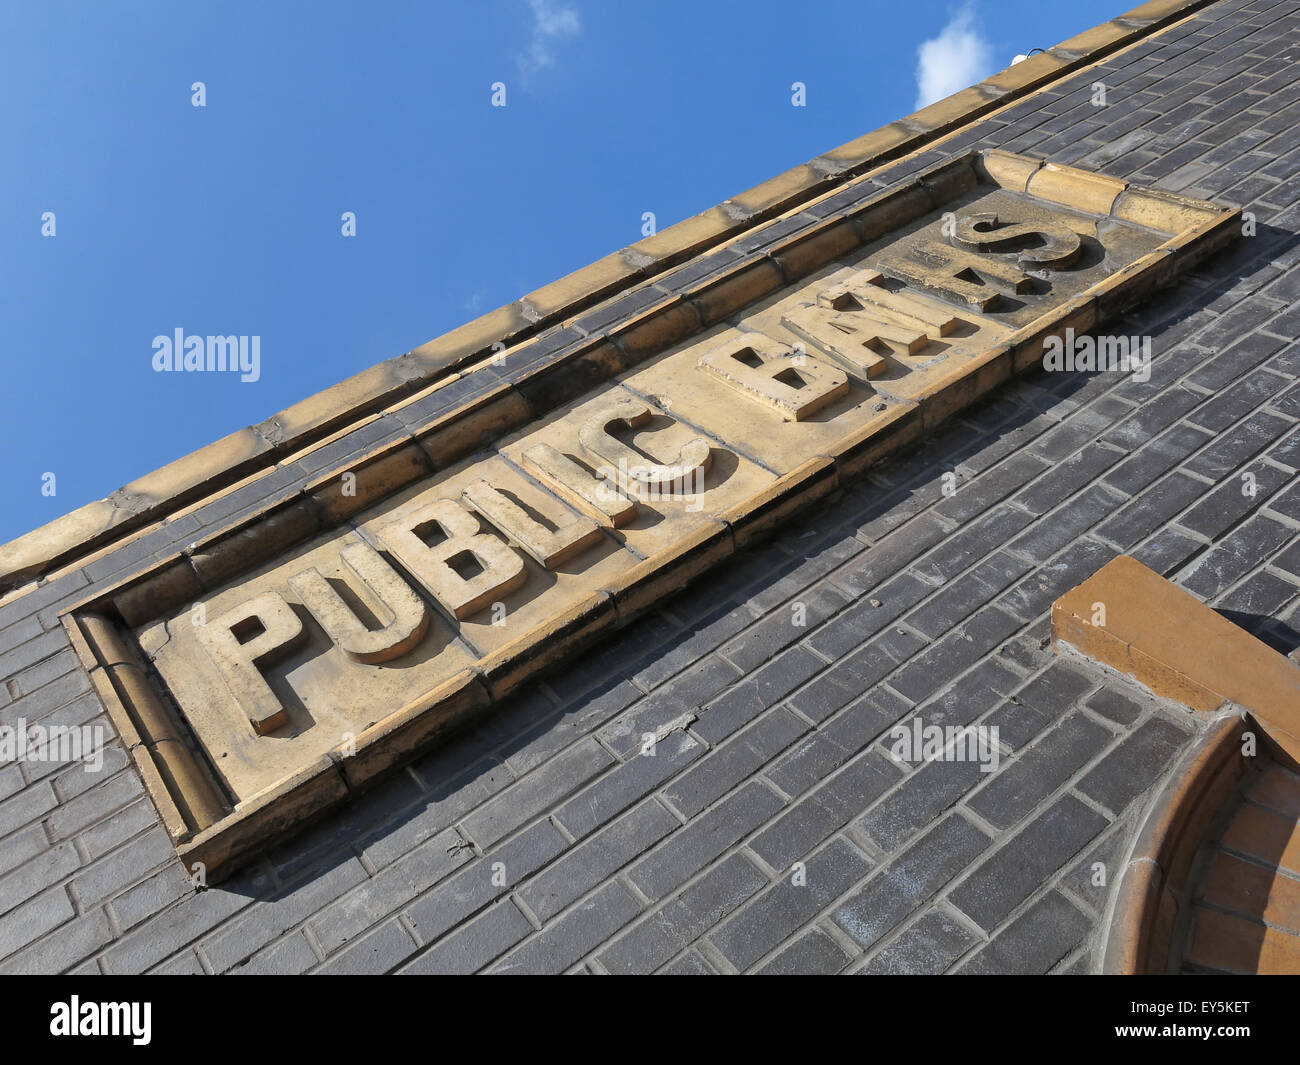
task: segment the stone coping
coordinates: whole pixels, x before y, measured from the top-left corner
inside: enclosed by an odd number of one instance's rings
[[[906,117],[851,141],[701,213],[581,269],[396,358],[382,362],[259,423],[237,431],[132,482],[105,499],[90,503],[0,547],[0,592],[35,588],[35,581],[227,487],[360,423],[402,398],[479,373],[487,360],[514,352],[551,327],[600,304],[876,169],[925,147],[957,129],[1193,14],[1213,0],[1152,0]]]
[[[1157,694],[1202,712],[1214,711],[1227,701],[1242,707],[1258,720],[1273,741],[1293,759],[1300,759],[1300,667],[1180,588],[1128,556],[1119,556],[1053,603],[1051,624],[1054,643],[1067,645],[1136,679]]]

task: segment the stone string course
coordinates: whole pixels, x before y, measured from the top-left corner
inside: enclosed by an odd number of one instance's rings
[[[512,971],[1075,972],[1095,966],[1100,921],[1141,806],[1204,723],[1079,659],[1056,657],[1045,646],[1051,600],[1119,553],[1130,553],[1285,652],[1300,641],[1300,260],[1300,3],[1221,0],[1162,34],[1038,93],[871,181],[880,188],[970,148],[996,146],[1251,210],[1259,232],[1117,326],[1114,334],[1151,336],[1155,354],[1151,381],[1106,375],[1031,373],[762,547],[739,556],[605,646],[215,889],[192,889],[121,746],[106,752],[106,773],[17,763],[0,768],[0,972]],[[0,723],[108,723],[57,622],[58,611],[175,549],[146,536],[0,607]],[[960,762],[901,767],[886,755],[889,726],[916,713],[929,723],[998,725],[1005,755],[994,775]],[[233,493],[174,521],[171,536],[191,541],[265,506],[269,494],[300,491],[312,472],[289,464],[249,494]],[[362,454],[379,443],[363,426],[338,444]],[[638,752],[645,731],[662,734],[653,758]],[[1110,104],[1091,105],[1093,82],[1106,83]],[[792,863],[806,864],[806,886],[790,884]],[[1106,887],[1093,886],[1095,861],[1110,871]],[[943,495],[942,473],[957,474],[956,494]],[[1243,472],[1256,476],[1255,495],[1240,492]]]

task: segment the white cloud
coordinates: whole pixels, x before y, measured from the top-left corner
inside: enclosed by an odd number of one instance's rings
[[[526,52],[518,57],[519,68],[526,77],[554,65],[556,61],[555,47],[558,41],[578,34],[582,26],[576,9],[555,0],[528,0],[533,16],[532,38]]]
[[[978,82],[995,71],[990,44],[974,25],[974,11],[968,3],[960,9],[937,36],[923,42],[918,49],[917,77],[918,91],[916,107],[921,108]]]

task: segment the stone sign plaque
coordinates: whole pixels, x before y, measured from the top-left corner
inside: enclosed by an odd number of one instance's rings
[[[321,476],[303,498],[172,558],[72,611],[64,620],[187,864],[202,862],[209,877],[327,807],[673,591],[1042,356],[1046,339],[1090,332],[1237,235],[1240,213],[1049,163],[993,151],[969,155],[819,220],[740,274],[780,266],[780,281],[717,317],[703,288],[689,321],[660,352],[604,344],[517,374],[506,389],[485,388],[431,426]],[[446,446],[448,427],[464,426],[469,445]],[[522,416],[499,413],[543,391]]]

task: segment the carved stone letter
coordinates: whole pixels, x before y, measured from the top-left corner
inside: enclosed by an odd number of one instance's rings
[[[434,597],[458,619],[466,620],[493,602],[503,598],[525,582],[527,574],[522,558],[498,537],[480,532],[479,519],[453,499],[438,499],[418,508],[403,519],[383,526],[379,534],[384,543]],[[445,538],[431,547],[423,537],[435,527]],[[480,570],[466,577],[464,570]]]
[[[710,445],[702,438],[696,437],[688,441],[680,450],[674,461],[663,463],[647,461],[645,456],[612,435],[608,429],[617,424],[633,429],[646,424],[655,416],[648,406],[635,400],[626,399],[611,402],[603,406],[579,429],[579,441],[588,454],[609,464],[608,476],[662,493],[684,491],[707,471],[712,459]]]
[[[261,673],[261,668],[286,655],[303,641],[305,633],[301,620],[286,600],[279,593],[267,592],[209,622],[200,629],[200,640],[219,669],[231,694],[247,715],[251,725],[260,736],[272,732],[287,722],[287,713]]]
[[[525,510],[485,480],[477,480],[463,489],[462,497],[495,527],[547,569],[554,569],[604,538],[593,520],[583,517],[577,517],[553,529],[548,528],[532,518]]]
[[[761,335],[736,332],[728,335],[726,341],[703,356],[699,364],[700,369],[715,376],[730,387],[753,400],[780,413],[788,421],[802,420],[849,392],[848,379],[844,372],[808,355],[793,353],[783,345]]]
[[[340,554],[343,561],[387,613],[386,624],[382,629],[369,630],[324,576],[314,567],[289,578],[289,587],[297,594],[332,640],[350,659],[365,663],[380,663],[399,657],[416,647],[422,640],[429,624],[429,610],[425,603],[393,568],[368,543],[356,543],[343,548]]]

